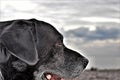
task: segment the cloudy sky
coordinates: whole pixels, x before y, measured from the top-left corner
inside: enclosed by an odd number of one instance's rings
[[[36,19],[45,21],[51,23],[58,30],[64,35],[65,39],[64,38],[64,43],[70,48],[79,52],[89,58],[90,62],[87,68],[96,67],[101,69],[108,68],[120,68],[120,13],[120,0],[0,0],[0,21],[3,21],[15,19],[23,19],[36,18]]]

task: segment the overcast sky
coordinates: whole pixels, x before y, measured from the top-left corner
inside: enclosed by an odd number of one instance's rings
[[[15,19],[23,19],[36,18],[36,19],[45,21],[51,23],[58,30],[64,35],[65,39],[64,38],[64,43],[70,48],[74,50],[76,50],[87,57],[90,61],[89,66],[86,68],[94,67],[103,68],[101,69],[108,68],[120,68],[120,13],[120,0],[0,0],[0,21],[10,20]]]

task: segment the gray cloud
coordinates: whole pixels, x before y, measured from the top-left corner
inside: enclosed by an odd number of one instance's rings
[[[75,49],[77,51],[82,52],[83,55],[88,56],[88,58],[90,62],[88,68],[93,67],[97,67],[103,69],[108,68],[106,69],[111,68],[120,68],[120,65],[118,64],[120,60],[120,38],[119,34],[120,29],[118,29],[106,30],[106,27],[103,31],[103,29],[99,29],[94,32],[98,35],[102,35],[102,38],[95,35],[94,36],[93,32],[89,31],[88,28],[81,28],[77,29],[72,33],[67,33],[66,38],[67,38],[65,42],[66,45],[72,49]],[[76,31],[77,30],[78,30],[78,31],[77,37],[76,35],[73,34],[76,32],[77,33],[77,31]],[[93,34],[92,36],[94,38],[90,39],[92,38],[88,35],[90,35]],[[108,33],[110,36],[107,37]],[[79,32],[80,30],[80,33],[79,34]],[[78,35],[80,34],[81,34],[82,35]],[[80,40],[83,39],[82,41]]]
[[[113,0],[115,1],[111,0],[107,1],[107,2],[103,0],[99,1],[94,0],[88,1],[90,0],[73,0],[75,1],[71,0],[63,0],[65,1],[61,0],[63,1],[54,0],[50,1],[52,0],[43,1],[39,0],[33,0],[35,1],[31,0],[40,6],[43,6],[47,8],[47,10],[54,11],[54,13],[58,14],[60,17],[63,13],[63,11],[67,11],[63,14],[66,15],[68,15],[76,17],[80,16],[84,17],[82,16],[87,16],[92,15],[96,16],[100,15],[99,16],[111,17],[111,16],[116,18],[120,15],[119,14],[118,12],[120,11],[119,8],[119,1],[117,0]],[[114,8],[110,8],[112,7],[114,6]],[[62,12],[62,14],[60,13],[58,12]]]
[[[106,27],[96,27],[96,30],[95,31],[91,31],[87,28],[82,27],[77,29],[67,31],[65,32],[65,36],[68,37],[73,37],[80,38],[84,40],[89,40],[87,41],[92,40],[105,40],[112,39],[113,40],[120,39],[120,28],[113,28],[115,27],[107,29]]]

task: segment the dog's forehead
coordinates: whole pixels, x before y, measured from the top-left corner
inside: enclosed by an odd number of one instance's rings
[[[44,35],[45,38],[45,35],[47,39],[53,40],[53,41],[58,39],[61,38],[63,39],[63,37],[61,33],[57,31],[58,30],[54,28],[51,24],[41,21],[37,24],[40,26],[37,26],[38,30],[37,28],[38,32],[37,30],[39,36],[40,35]]]

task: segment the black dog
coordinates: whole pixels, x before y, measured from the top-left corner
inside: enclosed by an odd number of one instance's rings
[[[60,80],[71,79],[76,77],[81,74],[80,73],[86,66],[88,64],[88,60],[84,57],[78,53],[74,51],[67,48],[63,43],[63,36],[51,25],[45,22],[36,20],[37,19],[31,19],[29,20],[14,20],[10,21],[0,22],[0,71],[0,80]]]

